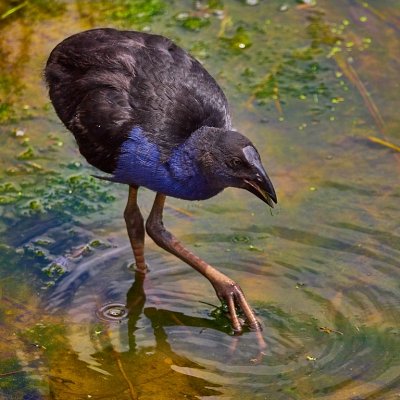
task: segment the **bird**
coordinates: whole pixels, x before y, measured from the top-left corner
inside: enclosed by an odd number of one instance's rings
[[[272,183],[264,168],[258,150],[247,137],[233,128],[227,100],[221,88],[200,62],[168,38],[157,34],[108,28],[98,28],[77,33],[61,41],[50,53],[44,72],[50,99],[58,117],[75,138],[80,152],[87,161],[103,173],[100,178],[128,185],[129,189],[124,217],[137,271],[144,274],[149,270],[144,255],[145,233],[159,246],[188,264],[209,280],[221,302],[227,306],[227,311],[234,333],[240,334],[245,326],[260,333],[262,327],[239,285],[233,280],[194,254],[166,229],[163,222],[163,211],[166,196],[192,201],[209,199],[229,187],[245,189],[272,207],[277,203],[277,197]],[[139,187],[146,187],[157,194],[145,224],[137,200]]]

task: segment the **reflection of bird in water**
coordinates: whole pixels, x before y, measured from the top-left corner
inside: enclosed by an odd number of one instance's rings
[[[126,307],[128,311],[128,333],[130,348],[131,352],[136,350],[136,341],[135,332],[137,329],[137,324],[143,313],[150,320],[156,341],[161,347],[168,343],[165,331],[166,327],[174,326],[197,327],[201,329],[211,329],[229,333],[224,324],[218,323],[213,319],[190,316],[184,314],[184,313],[151,307],[144,308],[146,297],[143,285],[145,275],[136,270],[135,279],[127,294]]]
[[[137,352],[135,332],[138,328],[137,324],[143,313],[151,323],[156,344],[158,350],[165,352],[165,348],[174,355],[174,361],[179,362],[179,356],[172,352],[168,339],[166,328],[179,326],[182,327],[194,327],[199,328],[200,333],[209,330],[229,333],[229,328],[223,323],[217,319],[204,318],[186,315],[181,312],[173,311],[152,307],[144,307],[146,301],[146,297],[143,285],[145,275],[136,270],[135,279],[127,294],[126,307],[128,311],[128,329],[129,347],[131,352]],[[255,332],[254,334],[257,341],[258,351],[252,355],[256,357],[249,360],[252,364],[257,363],[262,360],[266,346],[260,332]],[[225,356],[231,357],[235,352],[239,337],[233,336],[229,344],[229,351]]]
[[[129,185],[129,196],[124,214],[137,268],[144,273],[146,269],[144,254],[144,222],[137,203],[137,191],[141,185],[158,193],[146,224],[146,231],[157,244],[186,262],[206,277],[212,284],[220,300],[227,303],[234,330],[240,333],[242,326],[235,308],[242,311],[250,327],[259,331],[259,323],[237,284],[186,249],[163,225],[162,216],[166,195],[189,200],[209,199],[228,187],[244,188],[272,206],[276,199],[274,189],[263,167],[257,150],[246,137],[232,129],[226,98],[217,83],[198,62],[168,39],[157,35],[108,29],[96,29],[74,35],[61,42],[50,55],[45,73],[51,99],[59,117],[76,138],[80,151],[90,164],[111,175],[106,179]]]
[[[192,375],[185,369],[199,371],[205,369],[202,365],[182,355],[171,347],[167,333],[169,327],[178,325],[191,326],[198,326],[204,329],[208,327],[222,330],[214,320],[186,316],[182,313],[150,307],[144,309],[146,299],[143,285],[145,274],[136,271],[134,282],[127,294],[126,308],[128,312],[128,320],[97,321],[92,325],[89,314],[82,324],[74,322],[67,328],[67,334],[59,335],[55,334],[51,341],[56,351],[46,352],[46,360],[49,366],[49,383],[51,394],[58,399],[78,399],[83,398],[104,399],[165,399],[186,398],[191,399],[222,395],[219,384],[215,383],[204,377]],[[59,329],[59,325],[51,325],[51,331]],[[145,328],[143,322],[143,313],[146,318]],[[243,338],[227,336],[233,340]],[[42,399],[42,397],[33,397],[34,400]]]

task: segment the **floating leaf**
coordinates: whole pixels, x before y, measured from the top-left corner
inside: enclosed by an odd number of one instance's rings
[[[328,334],[335,333],[340,334],[338,335],[343,335],[343,333],[339,331],[326,327],[319,327],[319,329],[320,331]]]

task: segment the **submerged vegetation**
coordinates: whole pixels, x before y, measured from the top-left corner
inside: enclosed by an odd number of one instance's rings
[[[398,396],[399,344],[399,200],[398,174],[400,137],[397,114],[398,94],[398,2],[391,0],[372,2],[355,0],[325,1],[206,0],[198,2],[153,0],[82,1],[4,0],[0,5],[0,318],[0,398],[47,399],[51,391],[57,399],[117,397],[121,399],[224,397],[252,399],[366,398],[390,400]],[[96,172],[81,159],[70,134],[58,122],[46,94],[41,74],[48,55],[56,43],[74,32],[100,26],[140,30],[167,35],[198,58],[219,82],[230,100],[235,127],[249,135],[257,144],[277,186],[281,208],[270,216],[261,205],[232,190],[206,203],[169,205],[168,223],[175,231],[195,233],[183,235],[186,243],[221,269],[240,276],[263,324],[267,347],[259,350],[260,341],[249,331],[242,338],[232,337],[222,308],[208,304],[208,291],[179,264],[150,248],[150,274],[144,283],[127,268],[131,255],[123,247],[127,242],[122,216],[127,188],[91,177]],[[114,302],[127,303],[128,318],[115,325],[95,319],[96,306]],[[148,209],[153,195],[145,190],[141,196]]]
[[[157,16],[163,14],[166,8],[166,3],[162,0],[141,0],[137,1],[119,0],[112,5],[108,2],[103,2],[104,12],[104,17],[109,19],[126,27],[130,27],[134,26],[138,29],[143,28],[148,24],[152,22],[154,16]]]
[[[33,216],[35,214],[40,214],[51,213],[60,218],[64,216],[82,216],[102,209],[110,202],[114,200],[114,196],[103,185],[99,184],[97,179],[86,175],[73,175],[65,176],[65,173],[53,172],[42,179],[39,185],[33,181],[21,181],[18,186],[11,182],[6,182],[0,186],[0,205],[12,205],[12,211],[8,210],[8,213],[15,213],[17,218]],[[7,214],[7,209],[5,209],[5,217]]]

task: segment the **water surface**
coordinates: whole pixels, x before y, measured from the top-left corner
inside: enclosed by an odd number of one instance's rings
[[[0,399],[400,399],[400,181],[398,93],[400,7],[395,0],[361,2],[352,0],[306,2],[260,1],[255,6],[236,0],[192,3],[188,1],[33,1],[0,3],[0,179]],[[240,283],[263,325],[262,340],[252,331],[235,337],[209,283],[185,264],[147,240],[147,257],[151,270],[144,280],[130,268],[132,257],[122,216],[128,188],[90,178],[94,171],[79,154],[72,137],[59,122],[47,98],[41,74],[50,50],[63,38],[80,30],[103,26],[144,30],[167,35],[200,59],[225,90],[230,102],[235,126],[255,142],[277,191],[280,206],[271,212],[258,199],[243,191],[231,189],[206,202],[188,202],[168,198],[165,220],[167,226],[197,254]],[[140,200],[144,214],[148,214],[154,194],[141,189]],[[104,308],[112,320],[103,317]]]

